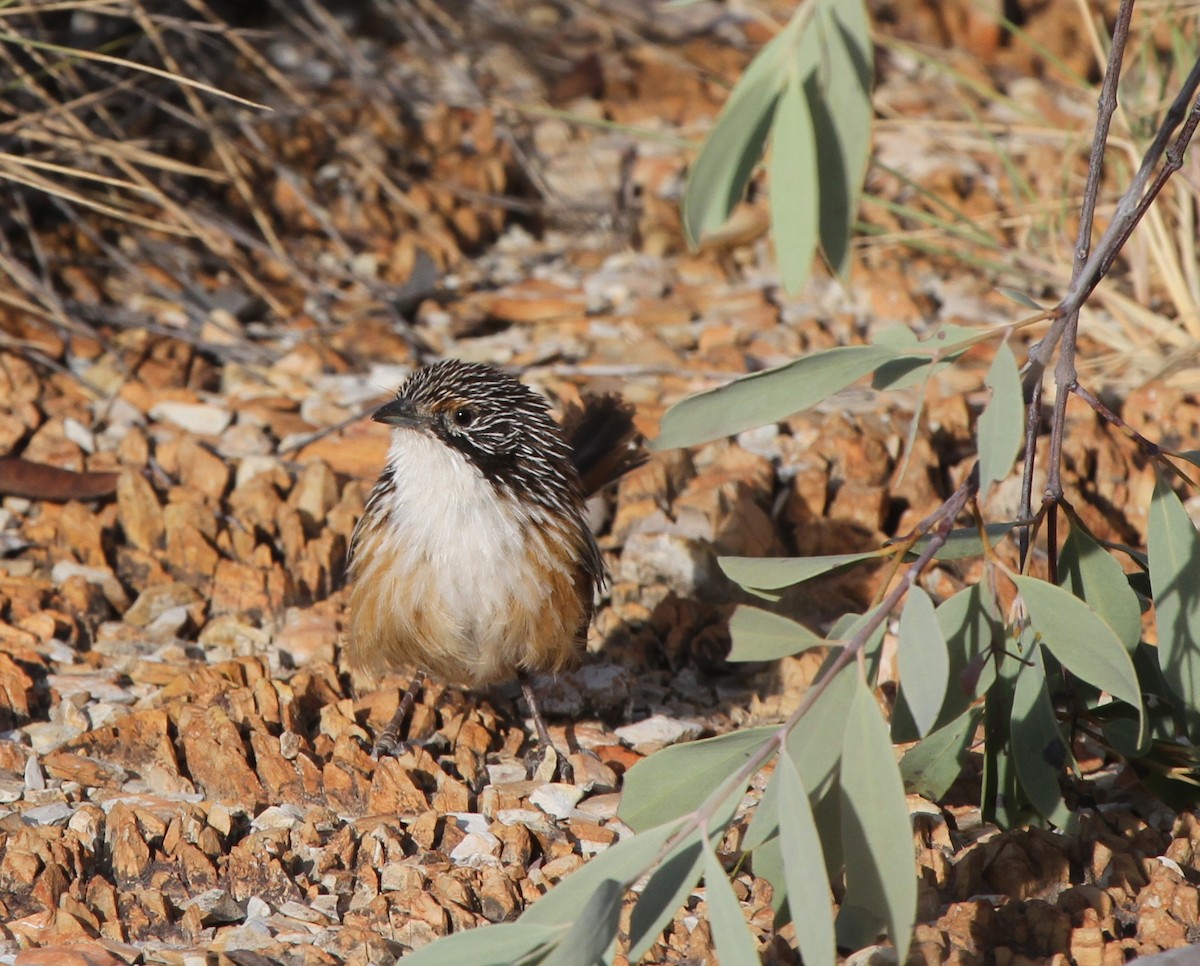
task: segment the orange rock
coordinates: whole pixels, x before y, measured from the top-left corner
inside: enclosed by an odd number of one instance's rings
[[[441,813],[450,812],[467,812],[472,810],[472,795],[464,783],[437,769],[438,789],[431,799],[430,803],[433,808]]]
[[[105,826],[105,840],[112,858],[113,870],[118,882],[128,883],[138,880],[147,870],[152,856],[144,840],[135,815],[130,807],[119,801],[109,814]]]
[[[367,800],[367,809],[369,813],[396,815],[420,815],[429,809],[429,801],[426,791],[414,780],[413,775],[400,761],[391,757],[384,757],[379,761],[374,773]]]
[[[127,541],[135,547],[146,552],[157,552],[162,539],[164,530],[161,507],[154,489],[142,474],[134,470],[125,470],[118,479],[117,492],[118,518]]]
[[[189,436],[180,441],[178,453],[180,483],[197,490],[214,503],[220,500],[229,484],[230,476],[230,466],[227,461],[199,443],[194,437]]]
[[[127,777],[125,770],[112,763],[59,749],[43,757],[40,762],[49,776],[78,783],[89,788],[118,787]]]
[[[330,806],[347,814],[356,816],[364,814],[369,810],[367,805],[372,785],[371,780],[365,775],[345,762],[333,760],[325,764],[322,774],[323,786]]]
[[[511,880],[502,873],[495,871],[486,874],[479,888],[479,902],[480,910],[485,918],[492,922],[508,921],[516,917],[521,908],[520,897]]]
[[[486,301],[486,311],[494,319],[515,324],[527,324],[544,322],[556,319],[582,317],[586,311],[583,297],[566,297],[532,292],[526,297],[515,295],[502,295]]]
[[[1141,952],[1145,954],[1188,945],[1187,931],[1183,925],[1172,917],[1165,909],[1153,907],[1143,907],[1137,913],[1137,938],[1141,946]]]
[[[888,488],[884,486],[861,485],[851,482],[847,482],[838,488],[828,511],[830,518],[852,522],[871,535],[880,532],[885,521],[889,507],[890,495]]]
[[[67,872],[59,862],[50,862],[36,878],[30,897],[45,910],[52,911],[58,907],[60,899],[66,891],[68,884]]]
[[[319,459],[307,463],[288,498],[288,505],[299,510],[308,525],[318,525],[324,523],[327,514],[338,501],[338,491],[336,477],[328,465]]]
[[[204,533],[190,522],[179,522],[172,526],[168,526],[165,561],[167,568],[177,579],[203,591],[207,590],[209,582],[213,580],[220,559],[218,553]]]
[[[102,946],[92,943],[85,942],[80,943],[53,945],[21,950],[14,959],[14,966],[126,966],[124,961]]]
[[[1093,908],[1083,912],[1083,924],[1072,931],[1070,941],[1070,951],[1072,959],[1077,966],[1103,966],[1105,940],[1098,916]]]
[[[108,562],[103,543],[103,525],[98,514],[93,512],[81,503],[70,502],[64,505],[60,519],[59,539],[76,557],[82,563],[87,566],[106,567]]]
[[[995,911],[990,902],[980,900],[976,901],[953,903],[937,921],[937,926],[945,935],[952,947],[974,952],[986,949],[995,926]]]
[[[32,462],[45,464],[78,472],[84,469],[83,453],[79,446],[65,436],[62,417],[55,417],[42,424],[33,435],[22,451],[22,456]]]
[[[349,427],[339,436],[327,436],[306,445],[296,457],[301,462],[320,460],[327,464],[332,471],[365,480],[375,480],[385,465],[389,441],[387,430],[381,425],[364,421],[362,425],[355,424]]]
[[[240,903],[256,895],[272,905],[278,906],[285,902],[303,899],[303,895],[277,857],[286,851],[289,832],[285,829],[252,833],[230,849],[224,877],[231,896]]]
[[[211,594],[211,611],[213,615],[226,614],[241,614],[260,619],[274,611],[272,598],[268,593],[265,574],[257,567],[231,560],[221,559],[216,561]]]
[[[30,710],[29,702],[34,682],[29,676],[7,653],[0,651],[0,729],[12,729],[28,723]],[[23,760],[20,769],[25,769]],[[0,641],[4,638],[0,632]]]
[[[221,707],[213,706],[201,710],[186,705],[181,711],[178,731],[191,778],[205,791],[205,795],[217,801],[225,801],[251,807],[266,801],[263,786],[247,762],[245,748],[238,730]]]

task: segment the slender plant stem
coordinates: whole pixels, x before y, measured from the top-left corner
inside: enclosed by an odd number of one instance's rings
[[[1078,388],[1075,360],[1077,326],[1079,307],[1111,267],[1117,255],[1171,176],[1181,168],[1184,154],[1200,122],[1200,97],[1196,98],[1180,131],[1165,152],[1165,162],[1137,202],[1130,217],[1121,223],[1114,221],[1102,240],[1102,244],[1111,237],[1113,241],[1103,247],[1098,245],[1095,255],[1089,260],[1080,277],[1089,279],[1086,284],[1073,288],[1074,295],[1060,303],[1065,325],[1059,359],[1055,372],[1057,394],[1051,430],[1051,439],[1045,499],[1056,501],[1062,498],[1061,467],[1062,443],[1065,431],[1065,409],[1067,397]],[[1200,58],[1192,73],[1199,77]]]
[[[1122,0],[1114,28],[1111,47],[1097,108],[1097,121],[1093,139],[1072,267],[1071,289],[1077,284],[1088,263],[1093,219],[1103,173],[1104,156],[1112,118],[1117,106],[1117,89],[1134,1]],[[1031,518],[1033,481],[1036,467],[1036,445],[1042,424],[1043,373],[1054,347],[1066,330],[1068,334],[1064,351],[1065,363],[1060,359],[1061,375],[1074,377],[1074,355],[1078,310],[1057,321],[1046,336],[1031,348],[1024,383],[1024,395],[1027,402],[1024,458],[1019,515],[1023,519]],[[1065,420],[1066,394],[1059,383],[1060,390],[1055,399],[1046,490],[1048,494],[1056,488],[1061,496],[1061,478],[1059,469]],[[1021,570],[1025,568],[1031,542],[1031,531],[1024,527],[1019,534],[1019,557]]]
[[[1200,59],[1198,57],[1163,120],[1135,178],[1118,203],[1113,219],[1095,246],[1086,263],[1055,310],[1056,321],[1044,337],[1030,349],[1029,366],[1042,369],[1047,365],[1072,313],[1076,312],[1106,273],[1132,231],[1140,221],[1153,198],[1146,189],[1152,174],[1166,151],[1173,134],[1191,110],[1193,115],[1200,107],[1192,103],[1200,84]],[[1160,171],[1152,189],[1155,195],[1174,171],[1169,162],[1167,171]],[[1190,140],[1195,123],[1191,121],[1191,131],[1171,145],[1181,159],[1182,150]]]
[[[1036,446],[1042,423],[1041,412],[1043,384],[1040,371],[1035,379],[1027,379],[1025,383],[1026,415],[1025,422],[1024,461],[1018,517],[1024,521],[1032,517],[1032,492],[1037,452]],[[1018,538],[1020,569],[1024,569],[1031,540],[1032,527],[1019,527]]]
[[[1113,116],[1117,106],[1117,91],[1125,49],[1127,44],[1134,0],[1122,0],[1113,32],[1109,56],[1097,109],[1097,120],[1089,162],[1088,178],[1081,211],[1072,270],[1071,286],[1073,291],[1088,267],[1095,207],[1103,174],[1104,155]],[[1055,372],[1056,394],[1054,403],[1044,499],[1054,501],[1062,498],[1061,462],[1062,446],[1065,433],[1065,411],[1070,389],[1078,378],[1075,362],[1079,304],[1063,313],[1060,352]],[[1056,551],[1051,543],[1051,554]]]
[[[1171,451],[1141,434],[1110,409],[1095,395],[1077,382],[1071,391],[1087,404],[1108,424],[1115,428],[1135,443],[1145,456],[1172,472],[1195,489],[1198,485],[1182,469],[1166,457]]]
[[[1178,168],[1196,125],[1196,114],[1200,107],[1194,100],[1200,85],[1200,58],[1198,56],[1183,86],[1166,115],[1135,179],[1120,201],[1112,221],[1098,243],[1080,278],[1061,305],[1064,312],[1077,310],[1104,276],[1129,237],[1166,181]],[[1151,174],[1165,152],[1168,162],[1166,168],[1161,169],[1149,189],[1145,190]],[[1171,135],[1186,116],[1188,121],[1179,137],[1167,147]],[[1171,160],[1178,157],[1178,163]]]

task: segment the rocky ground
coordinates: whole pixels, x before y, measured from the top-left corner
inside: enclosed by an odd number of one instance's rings
[[[290,96],[234,138],[253,184],[198,196],[195,208],[229,220],[268,212],[276,241],[246,247],[234,269],[215,266],[212,253],[123,226],[116,241],[67,221],[45,230],[35,256],[87,328],[71,331],[8,301],[0,306],[0,457],[0,512],[0,961],[19,964],[380,964],[449,932],[508,920],[590,857],[631,833],[615,816],[624,771],[662,746],[786,715],[817,668],[813,654],[764,668],[727,665],[728,617],[739,596],[714,564],[717,556],[839,553],[874,547],[930,512],[968,468],[987,352],[971,356],[928,391],[905,473],[900,470],[919,397],[855,389],[784,423],[692,450],[657,453],[593,506],[611,579],[581,670],[541,684],[555,739],[595,753],[575,756],[576,784],[549,782],[524,769],[531,728],[511,692],[471,695],[432,684],[417,703],[412,726],[426,747],[379,763],[368,752],[408,680],[353,681],[342,662],[345,547],[387,448],[384,428],[363,418],[416,364],[446,355],[510,366],[561,405],[586,392],[618,391],[637,407],[639,427],[651,438],[666,406],[699,389],[891,326],[1009,321],[1015,310],[995,284],[1054,276],[1070,249],[1051,232],[1032,269],[1030,203],[1009,193],[998,173],[1015,157],[1035,188],[1077,184],[1083,164],[1048,135],[1031,134],[1006,157],[962,127],[946,81],[899,43],[916,38],[1038,112],[1052,129],[1089,133],[1094,96],[1065,84],[1043,60],[956,7],[874,8],[889,41],[881,50],[874,198],[934,209],[943,196],[1004,238],[1009,254],[981,267],[912,242],[924,229],[882,202],[863,205],[868,228],[847,288],[820,274],[797,299],[781,295],[771,266],[762,199],[755,195],[726,236],[698,255],[683,249],[676,206],[688,155],[677,137],[699,138],[767,28],[704,3],[655,20],[616,4],[602,13],[532,6],[471,53],[439,58],[350,14],[312,30],[285,16],[253,25]],[[1147,797],[1128,770],[1080,745],[1091,800],[1076,838],[1041,830],[1002,832],[981,822],[971,774],[941,804],[910,798],[923,885],[912,962],[1112,964],[1200,939],[1200,823]],[[1082,409],[1073,414],[1067,448],[1075,504],[1098,535],[1142,543],[1153,474],[1131,444]],[[1200,422],[1198,403],[1174,384],[1152,382],[1120,393],[1122,416],[1154,438],[1188,446]],[[782,606],[815,628],[869,600],[881,575],[859,574],[809,584]],[[743,868],[733,881],[767,963],[797,962],[789,929],[775,930],[767,884]],[[713,949],[701,889],[650,953],[651,962],[710,962]],[[1025,11],[1069,60],[1080,50],[1050,8]],[[971,573],[947,564],[924,581],[935,596],[957,589]],[[556,58],[531,55],[511,26],[533,24]],[[990,510],[1015,506],[1015,487],[1000,486]],[[215,147],[188,160],[220,171]],[[732,862],[745,821],[725,841]],[[999,123],[1012,102],[984,105]]]

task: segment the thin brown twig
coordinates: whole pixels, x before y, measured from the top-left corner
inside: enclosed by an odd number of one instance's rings
[[[1100,399],[1077,382],[1072,388],[1072,392],[1091,407],[1107,424],[1112,426],[1136,444],[1147,457],[1168,469],[1193,488],[1197,488],[1197,482],[1192,479],[1177,465],[1167,458],[1171,451],[1144,436],[1126,422]]]
[[[1097,110],[1097,121],[1092,144],[1072,270],[1072,287],[1077,283],[1088,262],[1093,219],[1103,172],[1103,163],[1112,118],[1117,108],[1117,88],[1134,0],[1121,0]],[[1042,425],[1041,409],[1044,368],[1061,332],[1056,335],[1057,321],[1048,334],[1031,348],[1027,364],[1028,370],[1024,383],[1026,405],[1025,448],[1021,492],[1018,515],[1025,520],[1032,516],[1032,493],[1037,454],[1036,444]],[[1063,422],[1058,404],[1067,394],[1060,389],[1056,402],[1054,426],[1059,427],[1059,449],[1051,448],[1051,468],[1058,477],[1055,456],[1061,453],[1061,429]],[[1022,529],[1019,536],[1019,557],[1021,569],[1025,567],[1031,541],[1029,529]],[[1071,327],[1071,366],[1073,370],[1073,353],[1078,311],[1061,321],[1062,328]]]
[[[1056,320],[1047,335],[1030,349],[1029,364],[1031,373],[1046,366],[1063,334],[1067,318],[1080,307],[1103,277],[1133,230],[1146,212],[1145,190],[1175,131],[1187,116],[1189,106],[1200,87],[1200,58],[1198,58],[1163,120],[1135,178],[1120,200],[1111,222],[1092,252],[1085,266],[1055,310]],[[1181,150],[1186,144],[1177,142],[1175,146]],[[1160,173],[1159,190],[1165,182]],[[1193,104],[1191,110],[1194,114],[1198,107]]]
[[[1082,205],[1071,279],[1073,290],[1084,275],[1090,261],[1092,227],[1096,201],[1103,172],[1105,148],[1107,144],[1112,117],[1117,107],[1117,92],[1123,59],[1128,39],[1134,0],[1122,0],[1113,32],[1109,57],[1098,103],[1097,120],[1089,163],[1088,179]],[[1061,456],[1065,427],[1065,409],[1070,389],[1077,377],[1075,358],[1080,302],[1072,308],[1065,310],[1058,362],[1055,371],[1056,394],[1053,411],[1045,490],[1045,500],[1056,500],[1062,496]],[[1030,353],[1031,360],[1035,357],[1036,346]]]
[[[1036,447],[1042,424],[1041,410],[1043,389],[1041,376],[1027,385],[1024,446],[1024,462],[1018,516],[1023,519],[1029,519],[1032,513],[1032,492],[1037,452]],[[1030,528],[1022,527],[1018,533],[1019,562],[1023,569],[1028,555],[1032,535]]]

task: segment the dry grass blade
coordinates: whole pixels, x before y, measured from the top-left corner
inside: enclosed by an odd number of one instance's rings
[[[879,232],[866,244],[874,246],[897,241],[916,250],[962,259],[965,265],[981,268],[991,262],[996,278],[1013,280],[1008,269],[1030,270],[1035,253],[1043,271],[1015,284],[1065,293],[1071,270],[1070,247],[1056,242],[1075,234],[1070,212],[1083,186],[1081,175],[1090,114],[1098,89],[1084,79],[1078,60],[1066,64],[1042,44],[1046,38],[995,15],[996,28],[1009,37],[1011,47],[1033,49],[1058,79],[1038,94],[1052,111],[1037,109],[1028,89],[1016,96],[985,70],[965,68],[967,56],[940,59],[917,45],[886,38],[885,46],[933,71],[945,89],[943,104],[956,104],[961,117],[923,118],[918,128],[885,102],[880,107],[886,119],[878,127],[885,145],[907,129],[910,153],[918,143],[930,142],[931,148],[909,158],[917,171],[948,155],[968,161],[993,182],[994,212],[986,213],[973,204],[968,221],[990,233],[999,247],[979,249],[965,233],[966,209],[922,215],[933,206],[923,200],[906,213],[896,208],[885,221],[899,221],[904,230]],[[1169,353],[1200,338],[1200,283],[1194,221],[1198,187],[1195,178],[1174,178],[1158,203],[1150,207],[1137,232],[1106,281],[1091,336],[1108,347],[1098,374],[1112,385],[1132,387],[1163,368]],[[1114,217],[1115,186],[1126,184],[1141,162],[1178,66],[1194,60],[1200,24],[1192,4],[1169,2],[1152,6],[1134,24],[1121,98],[1114,114],[1098,208],[1103,217]],[[1076,0],[1074,21],[1082,30],[1094,62],[1104,63],[1110,44],[1103,21],[1088,0]],[[1049,179],[1026,161],[1055,144],[1061,171]],[[1173,36],[1174,46],[1167,57],[1163,45],[1165,36]],[[1181,338],[1166,334],[1172,326]]]
[[[168,172],[220,182],[222,176],[206,169],[165,158],[139,149],[132,145],[114,145],[103,142],[94,142],[85,146],[91,153],[100,154],[110,150],[115,155],[124,155],[132,163],[155,167]],[[6,162],[22,166],[59,174],[82,180],[92,181],[134,193],[142,191],[140,187],[128,181],[78,167],[0,152]],[[65,151],[70,151],[70,139],[46,138]]]
[[[6,43],[25,49],[34,49],[60,55],[66,59],[75,59],[92,61],[144,73],[179,84],[184,87],[221,97],[250,108],[266,111],[271,109],[263,104],[243,98],[206,83],[167,70],[96,52],[52,44],[0,30],[0,43]]]
[[[194,237],[194,233],[183,228],[141,216],[131,211],[105,203],[92,196],[72,191],[60,183],[28,173],[24,169],[35,166],[8,154],[0,154],[0,179],[35,189],[40,192],[100,213],[146,230],[184,237]],[[115,183],[128,188],[132,191],[141,191],[153,198],[153,191],[109,178],[76,171],[68,171],[73,177],[83,177],[111,184]]]

